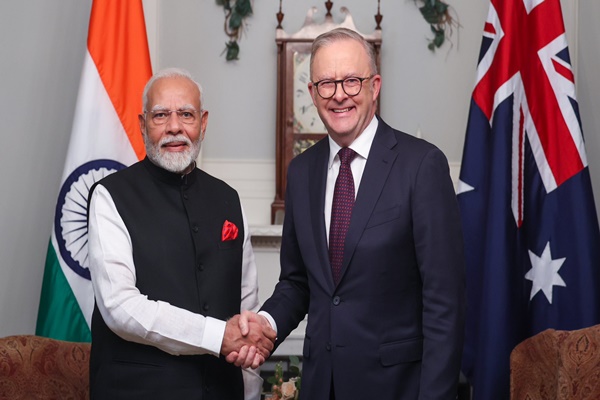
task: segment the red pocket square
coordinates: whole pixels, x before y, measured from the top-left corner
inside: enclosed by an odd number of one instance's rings
[[[224,241],[235,240],[238,236],[238,230],[237,226],[233,223],[227,220],[226,220],[223,225],[222,232],[222,241]]]

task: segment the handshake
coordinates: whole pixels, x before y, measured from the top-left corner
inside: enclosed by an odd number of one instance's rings
[[[262,365],[270,355],[273,349],[276,338],[276,333],[266,318],[250,311],[244,311],[240,314],[236,315],[227,321],[223,340],[220,353],[224,356],[227,362],[232,363],[243,368],[251,367],[255,369]]]

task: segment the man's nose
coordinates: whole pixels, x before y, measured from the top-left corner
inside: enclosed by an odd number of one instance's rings
[[[169,113],[169,117],[166,124],[166,129],[167,133],[177,134],[181,132],[182,130],[182,124],[178,115],[176,111],[170,111]]]
[[[345,98],[349,97],[345,92],[343,86],[343,82],[335,82],[336,86],[335,91],[333,98],[335,101],[342,102]]]

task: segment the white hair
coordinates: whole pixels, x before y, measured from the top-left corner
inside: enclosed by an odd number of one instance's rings
[[[196,84],[199,90],[200,96],[200,104],[202,108],[204,104],[203,94],[203,90],[201,86],[193,77],[187,70],[180,68],[166,68],[154,74],[146,84],[144,88],[142,97],[143,107],[142,112],[148,111],[146,109],[148,101],[148,93],[153,84],[158,80],[164,78],[171,78],[178,77],[187,79]]]

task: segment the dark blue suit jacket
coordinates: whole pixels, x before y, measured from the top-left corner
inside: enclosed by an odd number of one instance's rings
[[[463,244],[458,208],[446,158],[440,150],[425,141],[392,129],[380,119],[359,188],[346,240],[341,282],[335,287],[330,269],[324,219],[324,202],[329,146],[327,138],[293,159],[289,167],[281,255],[281,276],[273,294],[262,307],[276,320],[279,340],[283,340],[309,312],[303,354],[303,373],[301,398],[313,400],[328,399],[331,382],[335,385],[336,398],[344,400],[359,399],[456,399],[464,330],[465,301]]]

